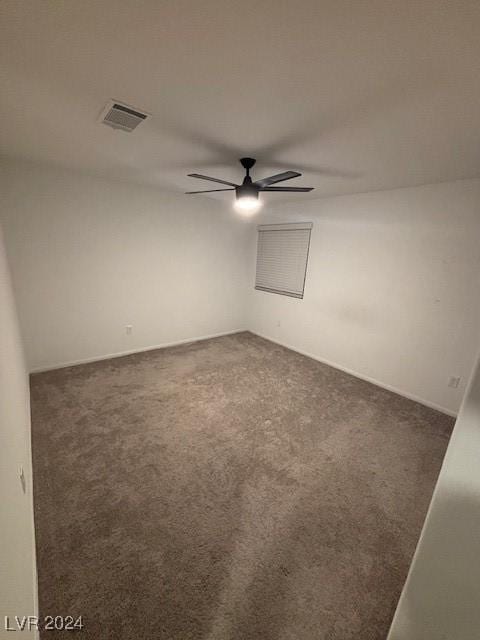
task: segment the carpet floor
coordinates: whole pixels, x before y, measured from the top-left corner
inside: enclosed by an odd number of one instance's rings
[[[41,615],[83,616],[84,629],[72,637],[105,640],[384,640],[413,554],[454,421],[447,416],[246,332],[204,341],[31,376],[36,534]],[[43,631],[41,638],[71,637],[72,632]]]

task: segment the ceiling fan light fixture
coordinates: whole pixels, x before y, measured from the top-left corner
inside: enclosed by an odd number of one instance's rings
[[[252,183],[250,177],[247,177],[242,185],[238,186],[236,189],[235,209],[245,214],[253,214],[260,208],[262,203],[259,199],[259,191]]]
[[[244,214],[252,214],[259,210],[262,206],[262,202],[257,197],[249,196],[241,196],[236,199],[234,206],[236,210]]]

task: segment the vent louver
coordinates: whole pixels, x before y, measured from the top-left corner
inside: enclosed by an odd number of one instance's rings
[[[115,101],[111,101],[106,106],[101,115],[100,120],[103,123],[115,129],[118,129],[129,132],[133,131],[140,123],[147,119],[148,114],[139,111],[127,105]]]

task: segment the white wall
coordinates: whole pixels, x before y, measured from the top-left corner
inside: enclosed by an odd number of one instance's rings
[[[304,299],[300,300],[253,290],[256,234],[252,228],[249,317],[248,326],[253,331],[420,400],[450,412],[457,411],[474,363],[480,319],[480,179],[397,190],[306,201],[276,207],[273,213],[266,212],[257,222],[314,221]],[[449,376],[461,376],[462,380],[458,389],[447,388]]]
[[[326,199],[304,200],[299,196],[294,203],[275,206],[247,225],[223,202],[160,192],[156,189],[100,179],[26,163],[7,162],[0,171],[1,210],[28,365],[34,370],[246,328],[449,412],[457,412],[473,364],[480,313],[480,179]],[[314,222],[304,300],[300,300],[253,290],[257,222],[310,220]],[[449,376],[462,376],[458,390],[447,387]],[[125,325],[133,324],[133,335],[126,335]],[[271,203],[277,194],[267,194]]]
[[[256,332],[450,412],[457,410],[478,349],[480,318],[480,180],[474,180],[280,205],[245,226],[220,203],[164,194],[155,190],[22,163],[7,163],[0,172],[1,203],[18,304],[31,368],[39,368],[249,327]],[[460,415],[414,560],[388,640],[476,639],[480,625],[477,559],[480,555],[480,462],[480,375],[479,371]],[[0,246],[0,377],[2,541],[1,548],[0,613],[27,615],[35,612],[28,389],[5,258]],[[314,221],[304,301],[253,290],[257,223],[308,220]],[[27,473],[27,496],[23,493],[16,473],[22,463]],[[450,374],[463,377],[458,390],[446,387]],[[125,324],[135,327],[132,336],[125,335]]]
[[[32,477],[30,443],[30,412],[28,379],[25,367],[9,273],[3,242],[2,232],[0,227],[0,437],[0,624],[0,638],[10,638],[12,633],[5,630],[5,616],[10,616],[14,627],[14,616],[37,615],[32,492]],[[26,484],[24,494],[19,475],[19,468],[22,464],[24,469]]]
[[[388,640],[478,640],[480,629],[480,400],[480,362],[470,388],[458,417],[407,580],[393,621]]]
[[[3,222],[28,364],[32,370],[231,331],[244,329],[247,225],[221,203],[206,198],[163,193],[156,189],[104,180],[30,164],[6,162],[0,173]],[[133,335],[126,335],[125,325],[133,325]]]

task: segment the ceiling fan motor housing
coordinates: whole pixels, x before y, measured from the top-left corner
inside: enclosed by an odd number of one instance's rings
[[[253,184],[252,180],[248,171],[255,165],[256,161],[255,159],[248,157],[240,158],[240,162],[246,170],[246,175],[241,186],[236,187],[236,198],[253,198],[258,199],[259,190],[257,186]]]
[[[245,178],[244,183],[236,188],[236,199],[243,198],[254,198],[258,199],[259,190],[251,181],[247,182]]]

